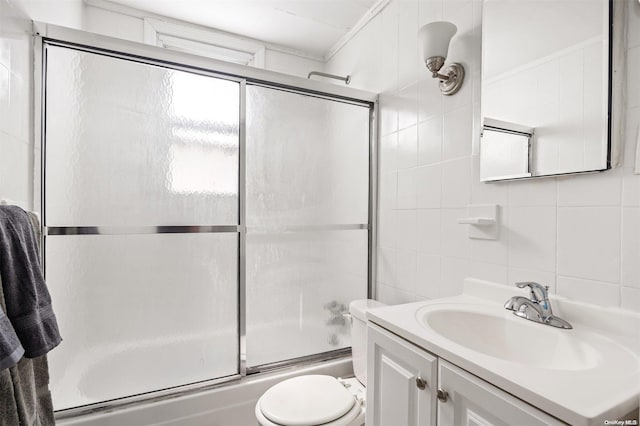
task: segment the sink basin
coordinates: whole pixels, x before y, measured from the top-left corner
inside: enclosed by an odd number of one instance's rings
[[[466,279],[463,294],[451,297],[374,309],[367,314],[371,326],[388,330],[439,358],[448,362],[536,407],[567,424],[584,426],[601,424],[607,419],[619,419],[638,407],[638,396],[640,392],[640,314],[611,307],[606,308],[552,296],[551,301],[558,316],[570,322],[574,329],[562,329],[534,322],[517,316],[503,307],[505,301],[512,297],[516,291],[508,286],[474,279]],[[518,296],[527,293],[518,291]]]
[[[499,307],[490,308],[471,305],[458,305],[433,305],[416,313],[419,322],[444,338],[473,351],[507,361],[524,364],[531,367],[555,370],[582,370],[595,368],[605,360],[602,351],[606,348],[611,349],[610,343],[601,341],[596,336],[574,330],[565,330],[531,322],[514,316],[509,311],[502,312]]]

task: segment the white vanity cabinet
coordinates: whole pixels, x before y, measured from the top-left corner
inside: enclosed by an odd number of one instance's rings
[[[367,399],[366,426],[391,426],[436,425],[436,419],[437,358],[416,346],[374,324],[369,323],[367,334]]]
[[[482,380],[373,323],[369,322],[367,337],[368,341],[367,378],[367,403],[366,426],[388,426],[409,425],[451,426],[566,425],[549,415]],[[438,399],[438,388],[441,393]]]
[[[497,426],[520,425],[534,426],[553,425],[566,425],[554,418],[477,377],[440,358],[438,362],[438,387],[447,393],[447,397],[439,400],[437,409],[438,413],[437,426]]]

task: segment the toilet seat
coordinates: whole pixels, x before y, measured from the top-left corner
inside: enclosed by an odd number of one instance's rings
[[[262,426],[310,426],[314,425],[333,426],[360,425],[364,423],[364,411],[362,398],[358,398],[334,377],[321,375],[305,375],[283,381],[272,387],[260,398],[255,408],[256,418]]]

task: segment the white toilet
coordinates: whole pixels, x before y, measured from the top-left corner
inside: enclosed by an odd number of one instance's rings
[[[369,309],[384,306],[381,302],[366,299],[351,302],[349,310],[352,317],[351,332],[354,378],[346,379],[337,379],[331,376],[321,375],[306,375],[285,380],[273,386],[262,395],[256,404],[255,414],[260,426],[362,426],[365,420],[366,353],[367,349],[366,334],[366,313]]]

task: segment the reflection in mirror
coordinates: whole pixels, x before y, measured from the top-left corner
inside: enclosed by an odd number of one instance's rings
[[[604,0],[483,0],[482,45],[482,107],[483,129],[480,145],[481,180],[485,181],[554,175],[608,169],[610,161],[610,132],[609,127],[610,97],[610,17],[612,2]],[[511,132],[515,129],[531,129],[523,135]]]
[[[481,155],[483,161],[480,166],[480,179],[483,181],[513,179],[527,177],[531,177],[529,160],[530,144],[533,134],[533,129],[511,123],[485,118],[482,132]]]

